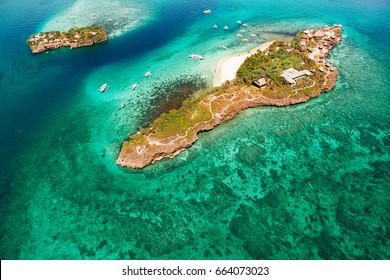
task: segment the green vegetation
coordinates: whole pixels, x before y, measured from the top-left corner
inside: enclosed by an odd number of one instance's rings
[[[185,138],[192,137],[195,131],[189,128],[195,127],[199,123],[203,124],[213,120],[208,107],[202,103],[204,96],[191,100],[185,100],[179,109],[173,109],[166,113],[161,114],[154,122],[150,124],[149,128],[144,128],[130,137],[130,141],[125,141],[122,146],[122,150],[131,149],[131,146],[142,146],[143,144],[147,144],[147,140],[144,135],[153,134],[153,139],[183,136]],[[213,89],[209,91],[215,91]]]
[[[74,27],[71,29],[65,32],[63,32],[63,36],[70,39],[70,41],[76,40],[78,39],[84,41],[90,40],[97,41],[101,41],[106,39],[107,37],[106,30],[102,27],[92,26],[88,26],[86,27]],[[77,35],[82,36],[78,38],[76,37],[78,37]]]
[[[309,59],[306,51],[303,51],[297,48],[293,48],[289,43],[278,41],[271,45],[267,53],[259,52],[247,58],[243,64],[239,69],[237,73],[237,81],[247,85],[250,85],[253,81],[257,80],[261,77],[268,77],[274,86],[281,87],[289,84],[284,78],[280,76],[283,70],[290,68],[294,68],[298,70],[311,69],[315,69],[316,67],[315,62]]]
[[[208,108],[202,103],[200,99],[196,99],[194,100],[188,100],[184,101],[182,105],[179,109],[175,110],[171,110],[167,113],[164,113],[151,124],[151,130],[155,137],[163,138],[175,136],[180,136],[190,128],[201,122],[206,122],[211,119],[211,114]]]
[[[131,139],[133,145],[135,139],[138,143],[142,142],[138,135],[141,135],[145,132],[150,132],[153,134],[153,138],[166,138],[182,136],[190,137],[194,133],[192,129],[188,128],[193,128],[198,124],[214,123],[210,109],[210,102],[209,98],[224,95],[237,91],[242,87],[227,82],[221,86],[210,89],[193,99],[185,100],[182,104],[179,109],[174,109],[160,115],[155,121],[150,124],[149,130],[141,130],[140,133],[135,135],[137,137]],[[212,108],[213,112],[216,112],[226,100],[222,98],[212,102]]]
[[[300,30],[296,35],[291,42],[291,46],[292,48],[296,48],[296,49],[300,48],[299,43],[299,42],[302,37],[304,33],[304,30]]]

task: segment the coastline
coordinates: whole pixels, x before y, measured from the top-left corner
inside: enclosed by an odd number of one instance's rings
[[[224,57],[218,60],[214,73],[213,84],[214,87],[222,85],[225,81],[235,79],[236,74],[239,68],[243,63],[247,57],[249,57],[258,51],[258,50],[265,51],[275,40],[271,41],[268,41],[247,51],[236,54],[232,54]]]
[[[164,158],[173,158],[195,142],[199,133],[211,130],[225,119],[235,115],[242,110],[258,106],[287,106],[305,102],[333,89],[336,83],[339,71],[325,60],[332,48],[341,41],[342,26],[336,24],[331,27],[326,26],[322,28],[302,31],[296,35],[297,40],[292,42],[274,42],[268,42],[239,55],[228,56],[220,60],[218,64],[218,73],[215,77],[218,83],[233,76],[236,82],[211,89],[209,93],[197,99],[184,102],[180,108],[161,115],[152,123],[131,136],[128,140],[124,141],[116,163],[125,167],[136,168],[142,168]],[[259,59],[260,63],[253,61],[248,61],[244,73],[240,73],[239,77],[234,77],[237,71],[246,58],[256,53],[255,60]],[[260,75],[252,72],[258,68],[262,74],[262,82],[258,77]],[[258,79],[260,84],[256,86],[252,86],[253,81]],[[267,52],[253,52],[259,50],[265,50],[269,48]]]

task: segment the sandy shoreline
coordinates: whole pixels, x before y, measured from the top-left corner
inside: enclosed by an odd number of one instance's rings
[[[236,73],[239,68],[245,60],[248,57],[255,53],[259,50],[263,51],[269,47],[274,41],[268,41],[248,51],[242,53],[230,55],[222,58],[218,60],[215,71],[213,82],[213,86],[218,86],[222,85],[226,81],[235,79]]]

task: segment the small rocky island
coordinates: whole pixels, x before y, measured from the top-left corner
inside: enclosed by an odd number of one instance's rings
[[[210,130],[225,120],[245,109],[261,105],[284,106],[305,102],[321,93],[330,91],[335,85],[338,75],[337,69],[325,60],[331,48],[341,40],[342,26],[336,25],[313,30],[300,31],[291,42],[276,41],[267,49],[263,52],[259,52],[247,58],[238,71],[235,80],[225,82],[222,86],[213,88],[203,95],[194,99],[184,101],[180,108],[164,113],[148,126],[130,137],[129,141],[124,141],[118,158],[116,162],[123,166],[133,168],[142,168],[163,158],[172,158],[193,144],[196,140],[199,132]]]
[[[31,35],[27,42],[31,49],[33,53],[38,53],[46,51],[63,47],[77,48],[89,46],[105,41],[108,39],[106,31],[104,27],[89,26],[87,27],[75,27],[67,31],[61,31],[40,32],[40,33]]]

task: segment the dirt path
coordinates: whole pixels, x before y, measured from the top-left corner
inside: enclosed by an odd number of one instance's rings
[[[209,111],[212,117],[208,120],[199,122],[192,126],[187,129],[184,135],[179,136],[175,138],[170,141],[165,143],[151,139],[150,135],[146,136],[149,145],[153,144],[159,146],[171,145],[171,144],[187,137],[190,130],[191,130],[195,131],[195,127],[199,125],[208,123],[216,118],[221,119],[225,118],[221,116],[224,111],[231,106],[235,104],[232,100],[236,97],[237,97],[237,93],[246,88],[246,86],[241,89],[237,90],[232,93],[228,93],[216,96],[212,96],[211,98],[207,98],[207,102],[206,103],[204,99],[200,103],[205,105],[209,107]],[[228,95],[233,95],[231,98],[227,99],[231,104],[227,105],[221,112],[222,113],[214,113],[212,109],[212,102],[221,98]],[[250,101],[255,99],[243,99]],[[192,116],[197,112],[195,111]]]

